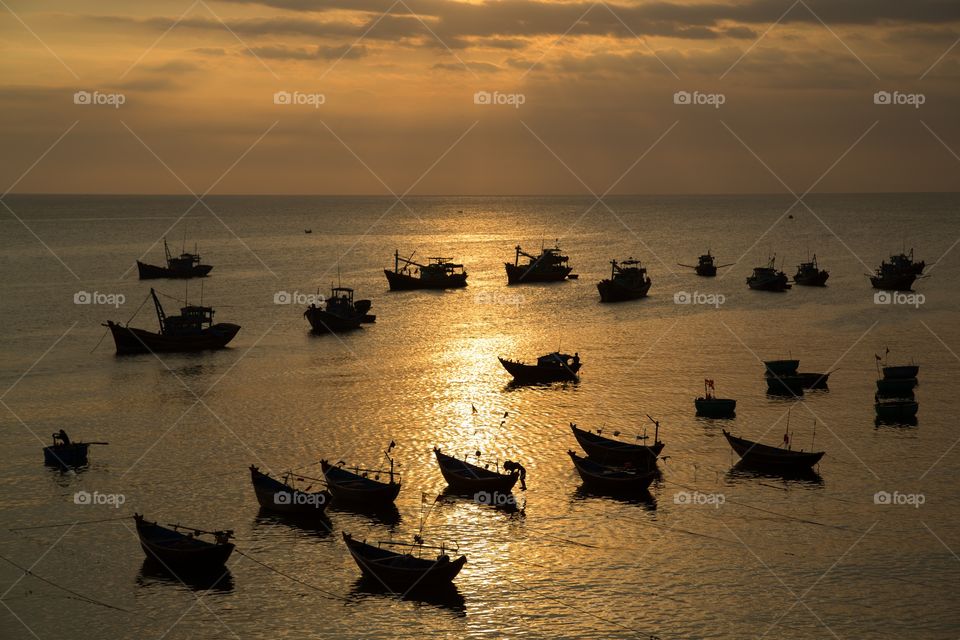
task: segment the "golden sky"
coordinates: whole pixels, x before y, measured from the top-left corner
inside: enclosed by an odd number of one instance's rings
[[[960,3],[937,0],[799,0],[608,2],[401,0],[190,0],[157,2],[5,0],[0,12],[2,58],[0,179],[4,191],[65,193],[532,194],[672,193],[954,191],[960,183]]]

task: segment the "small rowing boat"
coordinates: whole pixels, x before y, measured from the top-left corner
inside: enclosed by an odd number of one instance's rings
[[[251,464],[250,468],[252,484],[259,504],[264,509],[278,513],[301,516],[322,516],[331,496],[327,491],[310,492],[308,487],[304,490],[300,490],[289,484],[295,479],[305,479],[289,473],[285,474],[282,481],[271,477],[267,474],[262,472],[255,466]]]
[[[349,533],[343,532],[343,539],[351,555],[365,577],[393,589],[405,590],[435,588],[450,584],[462,569],[468,559],[463,555],[452,561],[444,546],[436,547],[424,545],[419,540],[414,544],[386,541],[380,542],[375,546],[362,541],[355,540]],[[389,549],[383,549],[383,545],[409,547],[417,550],[418,554],[396,552]],[[437,556],[431,559],[421,557],[424,549],[438,550]]]
[[[646,491],[649,486],[657,476],[657,471],[640,470],[626,466],[614,466],[601,463],[592,459],[579,456],[575,452],[568,450],[568,454],[583,482],[589,488],[608,493],[633,493]]]
[[[178,524],[162,526],[155,522],[146,521],[141,514],[134,514],[136,529],[143,549],[148,559],[155,561],[169,570],[188,572],[198,572],[222,568],[236,546],[228,541],[234,535],[232,530],[209,531],[182,526]],[[213,537],[213,542],[200,539],[201,534]]]
[[[495,466],[495,470],[488,469],[489,465],[482,467],[476,464],[472,464],[441,452],[440,448],[434,447],[434,452],[442,474],[451,489],[464,492],[477,492],[481,491],[506,493],[510,492],[518,480],[521,482],[521,489],[525,490],[525,469],[520,463],[507,460],[503,463],[503,471],[501,472],[499,463]],[[479,450],[476,454],[478,463],[480,459]]]

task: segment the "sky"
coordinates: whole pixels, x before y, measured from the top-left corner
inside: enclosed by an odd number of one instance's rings
[[[228,194],[664,194],[957,191],[960,179],[960,2],[945,0],[548,1],[518,0],[204,0],[160,1],[4,0],[0,7],[0,138],[0,189],[7,193]]]

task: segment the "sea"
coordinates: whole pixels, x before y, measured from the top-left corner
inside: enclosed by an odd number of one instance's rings
[[[350,197],[9,195],[0,220],[0,400],[0,506],[0,635],[4,638],[746,638],[956,638],[960,633],[960,519],[958,430],[960,194],[811,194],[801,202],[779,195],[552,197]],[[327,521],[305,525],[261,512],[251,486],[249,466],[278,475],[291,469],[319,489],[320,459],[380,469],[389,443],[403,483],[394,511],[367,515],[330,504]],[[424,540],[468,559],[453,588],[440,594],[393,594],[361,580],[341,533],[371,542]],[[579,450],[569,425],[652,444],[656,420],[665,449],[649,495],[626,499],[597,495],[583,488],[566,452]],[[102,322],[156,329],[151,286],[170,315],[186,301],[215,307],[215,319],[243,327],[228,348],[200,354],[118,356]],[[159,522],[234,531],[236,549],[221,580],[183,582],[146,564],[131,519],[135,512]],[[432,448],[498,465],[509,459],[524,464],[527,489],[503,496],[450,496]],[[812,476],[784,477],[742,470],[722,430],[753,440],[826,453]],[[307,304],[339,284],[370,301],[377,321],[345,335],[312,335],[303,314]],[[876,424],[873,393],[880,364],[920,364],[917,424]],[[469,286],[460,290],[389,292],[383,270],[393,267],[395,251],[418,262],[437,255],[465,264]],[[497,356],[526,360],[557,350],[581,355],[579,383],[514,387]],[[504,266],[519,245],[532,254],[558,243],[579,278],[560,283],[507,286]],[[796,287],[785,293],[751,291],[744,278],[771,258],[789,275],[812,256],[831,274],[825,288]],[[799,358],[801,371],[830,372],[829,388],[788,398],[767,395],[762,360]],[[601,305],[596,283],[610,275],[610,260],[641,259],[653,283],[647,299]],[[889,255],[912,250],[927,268],[911,293],[877,295],[867,276]],[[164,236],[173,253],[197,249],[213,271],[203,280],[138,280],[135,260],[162,265]],[[61,427],[75,439],[110,443],[91,447],[89,466],[65,473],[44,466],[41,449]],[[711,379],[719,396],[738,400],[735,419],[697,418],[693,406]],[[709,249],[722,266],[716,278],[698,278],[688,266]]]

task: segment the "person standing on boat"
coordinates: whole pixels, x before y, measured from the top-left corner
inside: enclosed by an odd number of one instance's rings
[[[52,434],[54,445],[61,444],[68,447],[71,443],[69,437],[63,429],[61,429],[56,433]]]
[[[575,352],[573,359],[573,365],[575,366],[579,365],[580,360],[579,353]]]

